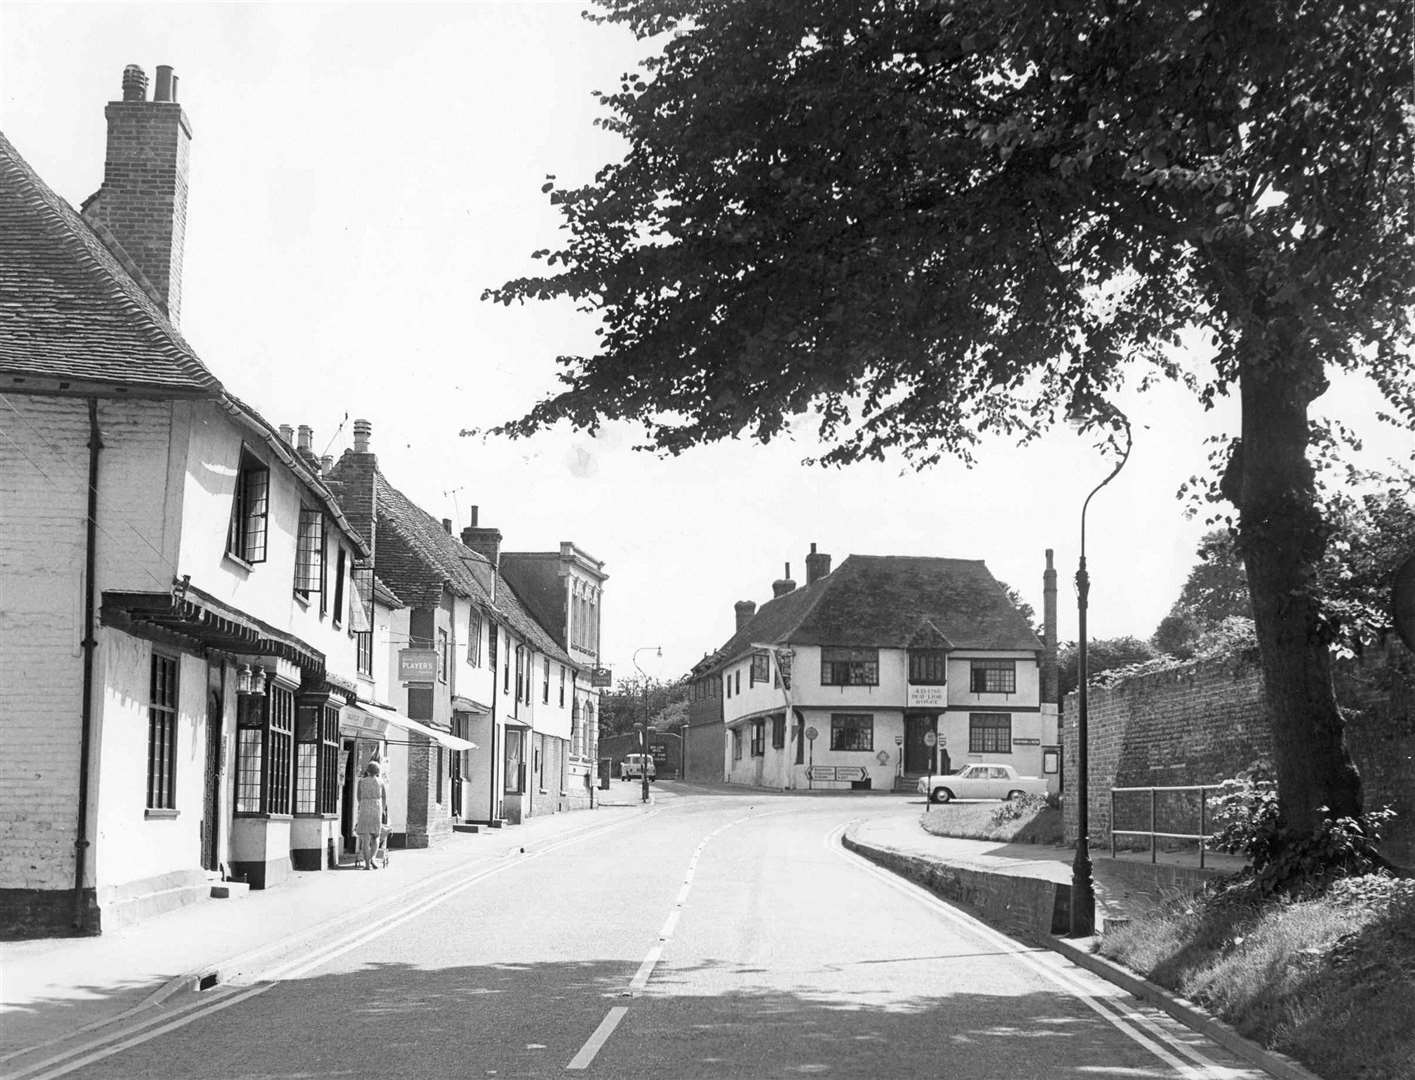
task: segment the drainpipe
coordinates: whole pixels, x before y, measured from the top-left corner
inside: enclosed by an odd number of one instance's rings
[[[88,409],[90,430],[86,535],[85,604],[85,621],[84,625],[80,763],[79,767],[73,908],[73,927],[80,932],[87,930],[87,918],[83,895],[86,860],[91,843],[87,830],[88,799],[93,709],[93,675],[96,644],[95,616],[96,520],[100,452],[103,448],[97,417],[97,398],[88,398]]]
[[[488,825],[496,819],[497,797],[496,783],[497,767],[497,714],[499,673],[494,662],[492,670],[491,691],[491,730],[489,769],[489,792]],[[489,619],[491,633],[499,638],[500,628],[493,619]],[[498,639],[496,648],[497,664],[504,661]]]

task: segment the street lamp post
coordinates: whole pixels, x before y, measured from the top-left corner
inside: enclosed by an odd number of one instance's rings
[[[1078,671],[1077,764],[1076,773],[1078,802],[1077,825],[1078,833],[1073,863],[1070,920],[1070,934],[1074,937],[1086,937],[1095,932],[1095,900],[1089,842],[1088,763],[1087,611],[1090,582],[1085,555],[1086,513],[1091,499],[1118,474],[1128,458],[1132,443],[1129,421],[1117,410],[1113,414],[1124,434],[1124,444],[1120,458],[1111,473],[1092,490],[1084,502],[1081,514],[1080,555],[1075,581],[1078,601]]]
[[[633,663],[641,677],[643,689],[644,714],[640,732],[640,763],[642,790],[642,803],[650,802],[650,783],[647,768],[648,762],[649,698],[648,677],[636,659],[641,652],[655,650],[657,656],[662,657],[662,646],[646,646],[635,650],[633,654]]]

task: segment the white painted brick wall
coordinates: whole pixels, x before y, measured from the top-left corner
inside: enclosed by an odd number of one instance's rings
[[[4,744],[0,773],[0,888],[65,888],[72,885],[81,713],[84,564],[89,432],[86,400],[11,396],[0,414],[0,726]],[[171,558],[162,552],[176,547],[164,525],[170,406],[151,403],[102,403],[99,410],[105,448],[100,460],[98,589],[165,589],[171,582]],[[104,662],[101,646],[95,659],[95,675],[101,681]]]

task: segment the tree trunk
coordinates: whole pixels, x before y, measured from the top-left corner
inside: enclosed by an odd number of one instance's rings
[[[1305,833],[1322,817],[1355,815],[1361,812],[1361,782],[1345,746],[1343,718],[1335,699],[1329,647],[1321,625],[1317,593],[1317,569],[1327,542],[1328,531],[1316,506],[1313,470],[1305,455],[1309,444],[1308,406],[1326,384],[1318,361],[1275,358],[1270,346],[1241,362],[1242,436],[1223,480],[1223,492],[1239,510],[1239,542],[1248,578],[1272,732],[1280,808],[1284,824]]]

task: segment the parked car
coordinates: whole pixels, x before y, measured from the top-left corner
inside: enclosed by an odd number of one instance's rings
[[[946,803],[956,799],[1013,799],[1026,794],[1047,795],[1047,782],[1044,778],[1019,775],[1013,766],[1002,764],[975,764],[966,766],[955,773],[926,775],[919,780],[917,787],[918,792],[927,796],[931,802]]]
[[[656,779],[656,771],[655,762],[651,754],[630,753],[625,756],[620,766],[620,774],[621,780],[642,779],[646,772],[650,783]]]

